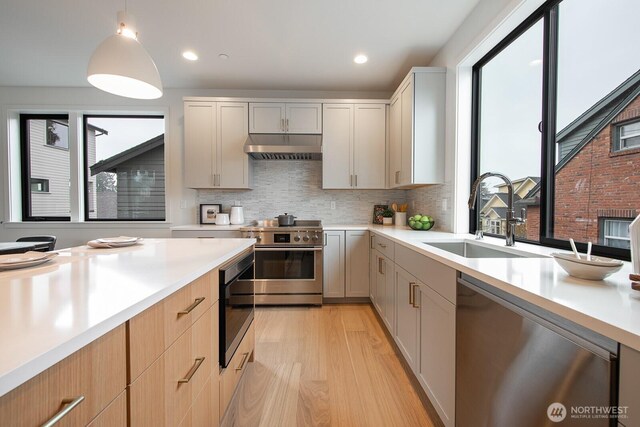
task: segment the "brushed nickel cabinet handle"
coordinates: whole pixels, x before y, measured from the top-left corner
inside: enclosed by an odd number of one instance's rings
[[[210,179],[211,177],[211,182],[212,186],[215,186],[215,174],[211,174]]]
[[[243,358],[240,364],[236,369],[235,367],[235,371],[241,371],[245,366],[246,362],[248,359],[249,353],[247,352],[248,353],[243,353]]]
[[[414,283],[412,287],[413,299],[413,307],[416,308],[420,308],[420,305],[417,304],[416,293],[416,288],[419,288],[419,285],[415,284]]]
[[[353,176],[355,176],[355,187],[359,186],[358,185],[358,176],[357,174]]]
[[[379,266],[378,270],[380,274],[383,274],[382,267],[382,263],[383,259],[382,258],[378,258],[378,262]]]
[[[281,129],[284,133],[285,129],[285,119],[283,119],[285,118],[281,119]]]
[[[412,297],[414,296],[413,291],[414,288],[413,287],[415,284],[415,282],[409,282],[409,304],[415,307],[413,298]]]
[[[180,379],[179,378],[178,383],[188,383],[192,378],[205,360],[205,357],[198,357],[197,359],[196,357],[194,364],[188,372],[185,378]]]
[[[178,316],[183,315],[189,314],[192,311],[201,303],[205,300],[205,297],[199,297],[194,300],[194,301],[190,306],[183,310],[178,312]]]
[[[82,395],[75,398],[67,398],[62,400],[62,405],[60,405],[64,407],[51,418],[42,425],[42,427],[52,427],[60,421],[86,398]]]
[[[383,248],[386,248],[387,246],[386,244],[378,243],[379,246]]]
[[[399,175],[400,171],[396,171],[395,174],[395,183],[398,184],[399,182]]]
[[[286,130],[288,133],[289,129],[289,119],[286,119]]]

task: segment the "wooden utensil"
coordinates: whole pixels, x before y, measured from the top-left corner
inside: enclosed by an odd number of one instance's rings
[[[640,291],[640,282],[632,282],[631,285],[632,289],[638,291]]]
[[[629,273],[629,279],[636,282],[640,282],[640,274],[635,274],[631,273],[630,275]]]

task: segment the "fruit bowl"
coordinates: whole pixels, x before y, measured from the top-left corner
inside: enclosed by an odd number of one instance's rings
[[[432,216],[418,214],[409,218],[408,224],[411,229],[416,230],[425,231],[429,230],[434,226],[435,222]]]

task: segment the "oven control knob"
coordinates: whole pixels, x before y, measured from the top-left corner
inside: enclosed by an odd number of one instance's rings
[[[303,238],[304,242],[308,242],[310,239],[309,235],[305,235]]]
[[[299,242],[301,239],[300,235],[296,235],[294,238],[295,243],[296,242]]]
[[[319,238],[317,233],[312,236],[312,240],[315,242],[318,241]]]
[[[262,240],[262,236],[260,235],[256,235],[255,238],[257,241],[258,242],[260,242]]]

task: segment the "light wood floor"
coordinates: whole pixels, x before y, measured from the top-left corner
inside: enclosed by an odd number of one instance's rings
[[[433,426],[431,419],[410,382],[398,358],[369,305],[326,305],[322,307],[297,307],[257,308],[255,321],[256,335],[255,362],[250,364],[222,423],[226,426]]]

